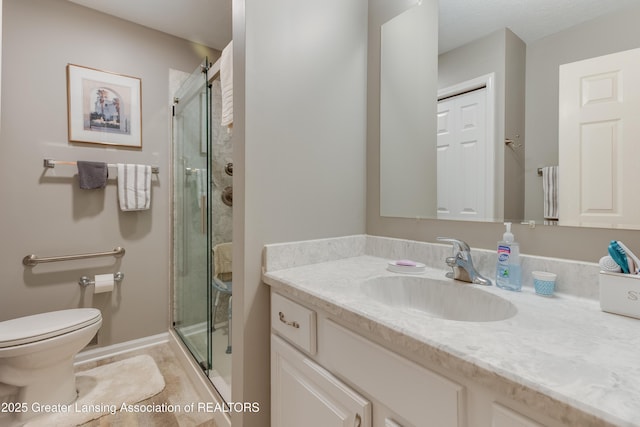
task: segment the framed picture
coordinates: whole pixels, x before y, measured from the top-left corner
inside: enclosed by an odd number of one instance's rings
[[[71,64],[67,64],[68,105],[68,121],[69,141],[87,143],[142,148],[141,117],[141,79]]]

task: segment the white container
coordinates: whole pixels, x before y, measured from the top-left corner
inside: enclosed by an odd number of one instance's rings
[[[599,279],[600,295],[600,303],[602,311],[629,316],[631,317],[640,318],[640,275],[635,275],[600,271]]]

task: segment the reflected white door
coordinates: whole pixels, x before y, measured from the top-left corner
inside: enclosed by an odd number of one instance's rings
[[[490,216],[488,211],[492,206],[492,202],[489,198],[489,192],[486,185],[488,166],[486,161],[487,139],[486,107],[487,95],[486,87],[438,101],[437,130],[437,218],[442,219],[485,220]]]
[[[560,66],[559,113],[559,224],[564,225],[628,225],[640,223],[640,199],[636,195],[635,187],[640,180],[640,168],[637,163],[640,156],[640,121],[638,117],[640,110],[640,49],[634,49]]]

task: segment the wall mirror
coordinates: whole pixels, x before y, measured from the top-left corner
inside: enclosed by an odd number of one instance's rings
[[[424,0],[413,4],[381,25],[380,78],[380,215],[390,217],[452,219],[490,222],[506,220],[558,224],[552,217],[545,218],[543,178],[540,174],[547,166],[559,166],[563,142],[560,138],[559,66],[640,47],[640,30],[637,25],[640,14],[640,5],[634,0],[597,0],[528,2],[515,4],[495,0],[483,2],[467,0]],[[617,210],[630,195],[620,189],[621,176],[615,173],[607,184],[583,178],[575,183],[583,197],[589,197],[590,187],[599,186],[600,195],[610,193],[611,197],[594,197],[603,207],[595,212],[600,221],[560,218],[559,225],[640,229],[640,219],[622,219],[606,210]],[[619,166],[621,148],[610,138],[590,156],[610,170]],[[471,134],[454,151],[445,136],[455,127]],[[438,45],[435,52],[423,41],[426,26],[438,25]],[[591,86],[613,90],[620,81],[610,79]],[[584,156],[581,150],[565,149],[565,157]],[[437,23],[426,13],[417,11],[436,7]]]

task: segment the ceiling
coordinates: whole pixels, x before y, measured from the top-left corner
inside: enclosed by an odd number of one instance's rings
[[[148,27],[166,33],[216,49],[221,50],[231,41],[232,31],[231,0],[85,0],[68,0],[74,3]]]
[[[615,12],[627,7],[640,4],[637,0],[477,0],[440,0],[439,52],[445,52],[502,28],[508,28],[519,36],[525,43],[529,43],[599,16]]]
[[[444,52],[499,29],[508,27],[527,43],[534,41],[546,36],[607,13],[614,12],[626,7],[639,4],[638,0],[440,0],[440,30],[439,34],[440,52]],[[231,40],[231,0],[68,0],[75,3],[170,34],[220,50]]]

